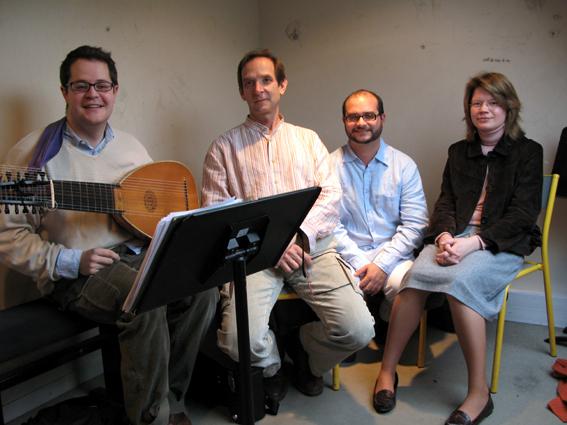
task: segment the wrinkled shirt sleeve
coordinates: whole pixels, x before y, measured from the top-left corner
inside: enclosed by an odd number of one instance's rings
[[[338,178],[333,168],[330,156],[326,148],[317,136],[314,136],[314,165],[315,181],[322,189],[315,203],[302,224],[300,228],[308,238],[310,249],[314,250],[317,240],[327,236],[331,234],[338,223],[339,219],[338,204],[342,193]]]
[[[422,242],[423,236],[428,224],[428,217],[427,206],[420,176],[417,167],[415,165],[405,167],[403,173],[403,178],[400,202],[400,224],[396,227],[396,232],[389,241],[384,244],[374,259],[373,262],[386,273],[390,274],[401,258],[405,258],[412,256],[413,252]]]

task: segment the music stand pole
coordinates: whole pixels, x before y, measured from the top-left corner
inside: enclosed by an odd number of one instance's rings
[[[240,390],[240,398],[242,425],[248,425],[254,424],[254,411],[252,387],[251,372],[250,345],[246,282],[246,259],[257,251],[257,247],[240,249],[226,256],[225,259],[232,261],[233,267],[233,272],[235,296],[238,346],[239,358]]]

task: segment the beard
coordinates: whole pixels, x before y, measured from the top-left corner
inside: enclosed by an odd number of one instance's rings
[[[349,140],[357,144],[369,144],[374,142],[377,140],[379,140],[383,129],[383,125],[380,125],[376,128],[370,128],[371,134],[370,138],[366,140],[361,140],[357,139],[357,133],[353,131],[348,136]]]

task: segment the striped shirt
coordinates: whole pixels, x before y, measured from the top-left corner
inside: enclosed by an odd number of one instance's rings
[[[252,120],[248,117],[244,123],[228,131],[215,140],[210,147],[204,162],[203,171],[202,204],[205,206],[217,203],[233,196],[245,200],[253,200],[282,193],[320,185],[322,191],[300,228],[308,238],[310,250],[314,250],[317,240],[330,235],[338,222],[338,204],[341,194],[339,182],[332,168],[329,153],[315,132],[281,121],[271,135],[268,127]]]

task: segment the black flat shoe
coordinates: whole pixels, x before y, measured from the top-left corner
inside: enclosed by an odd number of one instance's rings
[[[396,371],[395,378],[394,387],[394,391],[386,390],[381,390],[373,395],[373,406],[376,412],[380,414],[388,413],[393,410],[396,404],[396,392],[398,384],[398,375]]]
[[[486,404],[482,410],[479,414],[476,419],[472,420],[468,414],[458,409],[452,412],[448,419],[445,421],[445,425],[477,425],[481,423],[486,417],[490,416],[494,409],[494,405],[490,393]]]

